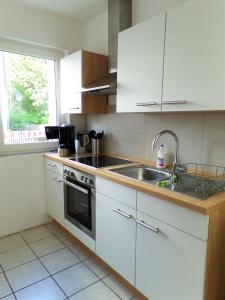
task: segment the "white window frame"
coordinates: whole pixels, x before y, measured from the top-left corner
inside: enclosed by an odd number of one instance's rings
[[[60,112],[60,90],[59,86],[60,80],[60,59],[65,56],[66,52],[64,49],[51,48],[49,47],[18,41],[0,37],[0,51],[6,51],[25,55],[34,56],[46,59],[51,59],[55,60],[56,84],[56,120],[58,126],[62,122]],[[22,153],[42,152],[49,151],[49,149],[56,148],[57,144],[56,142],[47,141],[31,143],[18,144],[14,144],[8,145],[4,144],[3,125],[2,121],[2,117],[1,100],[0,102],[0,156],[2,155]]]

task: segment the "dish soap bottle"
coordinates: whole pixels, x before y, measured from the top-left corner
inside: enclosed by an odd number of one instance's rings
[[[162,168],[166,168],[167,164],[167,153],[164,148],[164,147],[163,143],[160,147],[160,148],[157,153],[157,168],[164,169]]]

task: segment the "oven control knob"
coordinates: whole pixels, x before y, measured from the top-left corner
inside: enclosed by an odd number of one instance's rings
[[[71,172],[69,170],[68,169],[67,174],[69,177]]]
[[[80,179],[82,180],[80,181],[84,181],[84,175],[82,175]]]
[[[85,183],[88,183],[88,177],[85,177]]]
[[[75,173],[73,172],[71,172],[70,175],[71,177],[75,177]]]
[[[94,181],[91,179],[89,179],[89,184],[92,185],[94,184]]]

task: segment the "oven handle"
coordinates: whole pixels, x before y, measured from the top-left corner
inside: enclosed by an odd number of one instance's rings
[[[83,193],[88,194],[89,192],[89,191],[79,186],[68,181],[64,179],[64,181],[63,179],[64,183],[77,190],[78,190]]]

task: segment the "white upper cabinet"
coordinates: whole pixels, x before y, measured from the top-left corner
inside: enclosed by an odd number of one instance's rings
[[[102,77],[108,73],[108,60],[107,56],[87,51],[82,50],[65,57],[61,61],[61,113],[80,114],[80,113],[87,114],[103,114],[107,112],[107,96],[98,94],[88,93],[82,93],[83,88],[89,85],[98,79]]]
[[[161,14],[141,24],[135,26],[129,29],[119,33],[118,58],[118,77],[117,100],[117,112],[142,112],[161,111],[162,84],[163,70],[164,41],[165,31],[165,14]]]
[[[225,6],[225,0],[191,0],[167,12],[165,54],[162,108],[163,111],[187,111],[210,110],[225,110]],[[175,104],[181,100],[186,100],[187,104]],[[166,101],[172,102],[166,105]]]
[[[81,104],[82,96],[80,92],[82,84],[82,50],[77,52],[63,58],[61,61],[61,113],[81,113],[81,108],[82,110]]]

